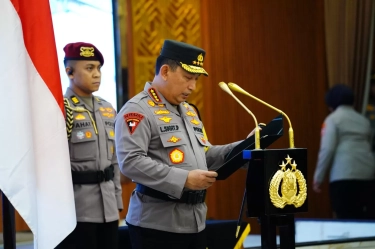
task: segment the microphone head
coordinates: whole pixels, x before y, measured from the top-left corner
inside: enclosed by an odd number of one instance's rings
[[[241,93],[246,95],[247,93],[246,91],[241,88],[241,87],[234,83],[230,82],[231,83],[228,83],[229,88],[233,90]]]
[[[220,82],[219,85],[223,91],[224,91],[231,95],[233,93],[231,91],[225,82]]]

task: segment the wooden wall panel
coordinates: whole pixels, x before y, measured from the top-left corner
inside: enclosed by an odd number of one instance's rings
[[[204,109],[203,118],[210,141],[215,144],[222,144],[242,139],[254,128],[254,122],[249,114],[228,95],[217,86],[220,81],[236,83],[252,94],[284,111],[290,117],[295,134],[295,147],[308,148],[308,186],[309,212],[297,216],[321,218],[331,216],[326,186],[323,194],[317,195],[311,189],[311,181],[315,167],[320,138],[319,136],[321,124],[328,112],[324,104],[324,94],[327,89],[325,65],[323,5],[323,0],[308,0],[304,1],[294,0],[283,1],[271,0],[234,1],[212,0],[203,0],[201,9],[202,13],[202,35],[203,47],[207,52],[205,66],[210,76],[204,79]],[[245,170],[240,170],[228,179],[217,183],[208,190],[208,217],[218,219],[237,219],[245,185]],[[256,116],[259,122],[267,123],[278,113],[243,95],[236,94]],[[270,148],[288,148],[288,137],[285,135]],[[245,219],[250,221],[256,227],[256,219]],[[285,127],[288,128],[288,123],[284,122]]]

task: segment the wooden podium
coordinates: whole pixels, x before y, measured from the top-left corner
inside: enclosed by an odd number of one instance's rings
[[[295,248],[295,234],[294,213],[308,212],[307,187],[307,149],[301,148],[291,148],[293,149],[252,150],[250,154],[246,183],[247,213],[247,217],[254,217],[258,218],[261,226],[261,249],[276,249],[276,229],[279,228],[280,242],[280,248],[283,249]]]

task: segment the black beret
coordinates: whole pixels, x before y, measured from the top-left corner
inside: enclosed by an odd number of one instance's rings
[[[65,53],[64,61],[69,60],[98,60],[101,64],[102,66],[104,63],[104,59],[101,53],[93,44],[82,42],[77,42],[75,43],[70,43],[66,45],[63,49]]]
[[[330,107],[334,109],[341,105],[353,105],[354,101],[354,94],[352,90],[349,86],[342,84],[336,84],[328,91],[325,97],[326,104]]]
[[[208,74],[203,67],[203,63],[205,54],[205,50],[191,45],[186,43],[181,42],[172,40],[165,40],[161,51],[160,56],[162,56],[179,62],[181,67],[188,72],[198,74],[203,74],[208,76]]]

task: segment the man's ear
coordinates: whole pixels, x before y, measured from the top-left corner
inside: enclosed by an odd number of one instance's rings
[[[66,74],[69,76],[67,77],[72,77],[73,75],[73,68],[69,67],[67,67],[65,68]]]
[[[168,74],[170,70],[169,66],[166,64],[164,64],[160,69],[159,73],[161,77],[162,77],[164,81],[166,81],[168,77]]]

